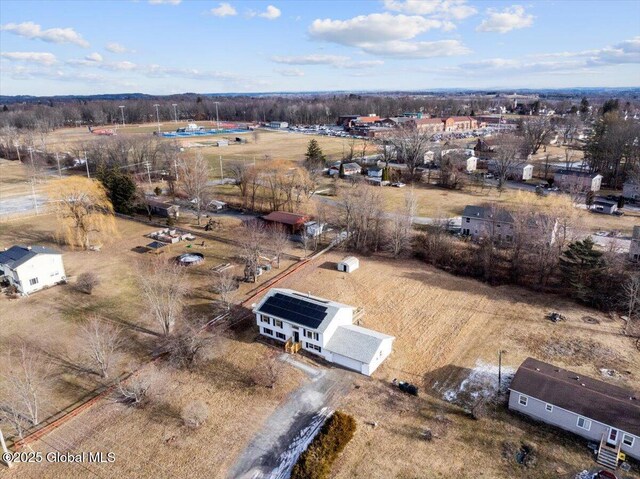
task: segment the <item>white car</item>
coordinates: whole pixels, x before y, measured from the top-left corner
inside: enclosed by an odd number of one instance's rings
[[[390,185],[393,187],[397,187],[399,188],[407,186],[404,183],[400,182],[395,182]]]

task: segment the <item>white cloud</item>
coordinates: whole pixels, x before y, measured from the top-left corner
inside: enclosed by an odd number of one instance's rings
[[[533,24],[534,16],[530,14],[526,14],[524,7],[517,5],[505,8],[502,12],[491,9],[487,10],[488,17],[483,20],[476,30],[482,32],[492,32],[505,33],[515,29],[520,29],[529,27]]]
[[[344,63],[350,59],[346,56],[319,54],[309,54],[311,55],[293,56],[277,56],[270,58],[273,62],[292,65],[335,65]]]
[[[304,72],[301,70],[296,68],[292,68],[290,69],[275,69],[274,71],[278,73],[283,76],[290,77],[300,77],[304,76]]]
[[[182,0],[148,0],[148,3],[154,5],[159,5],[163,4],[172,5],[178,5],[180,4]]]
[[[38,39],[46,42],[58,44],[67,43],[75,44],[85,48],[89,47],[89,43],[83,39],[81,35],[71,28],[54,28],[42,30],[41,26],[32,22],[24,22],[19,24],[14,23],[10,23],[0,26],[0,30],[7,31],[19,36],[31,39]]]
[[[98,62],[98,63],[103,61],[103,56],[96,52],[90,54],[85,56],[85,60],[92,62]]]
[[[120,44],[116,42],[109,42],[105,47],[106,50],[113,53],[119,54],[131,52],[131,50],[130,50],[121,44]]]
[[[101,67],[108,70],[121,71],[131,71],[136,69],[139,67],[135,63],[128,61],[120,61],[118,62],[111,62],[102,64]]]
[[[384,7],[388,10],[414,15],[423,15],[460,20],[476,14],[477,12],[476,8],[468,5],[466,0],[384,0]]]
[[[28,63],[34,63],[49,66],[55,64],[57,61],[56,57],[52,53],[44,52],[1,52],[0,56],[7,59],[11,61],[16,61]]]
[[[309,29],[310,36],[315,39],[351,46],[358,46],[365,43],[379,43],[396,40],[407,40],[432,29],[439,29],[448,30],[456,27],[450,22],[434,19],[428,19],[418,16],[395,15],[388,13],[364,15],[345,20],[317,19],[313,21]]]
[[[220,3],[219,6],[210,10],[210,13],[215,16],[220,17],[233,16],[237,15],[237,10],[232,6],[228,3]]]
[[[276,7],[272,5],[268,5],[264,13],[259,13],[258,16],[265,18],[269,20],[273,20],[276,19],[281,16],[281,10]]]
[[[381,43],[364,44],[360,46],[364,52],[380,56],[399,58],[427,58],[466,55],[472,51],[458,40],[441,40],[439,41],[420,41],[416,42],[398,41],[392,41]]]
[[[309,54],[311,55],[291,56],[275,56],[271,58],[272,62],[291,65],[327,65],[339,68],[353,69],[358,68],[371,68],[383,65],[385,63],[381,60],[375,60],[355,61],[346,56],[322,54]]]
[[[622,42],[613,46],[590,52],[589,59],[589,64],[593,65],[614,64],[636,63],[640,63],[640,36],[635,36],[637,37]]]

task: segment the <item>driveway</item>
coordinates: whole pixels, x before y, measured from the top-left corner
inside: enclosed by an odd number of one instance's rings
[[[350,390],[353,373],[339,369],[325,369],[303,363],[288,355],[283,355],[281,359],[304,371],[308,377],[307,382],[290,394],[285,403],[279,406],[266,421],[261,430],[248,445],[228,472],[228,479],[288,479],[291,471],[300,454],[304,451],[326,419],[333,411],[339,399]]]

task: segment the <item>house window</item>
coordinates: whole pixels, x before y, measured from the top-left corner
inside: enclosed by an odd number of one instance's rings
[[[319,339],[319,335],[317,332],[313,332],[308,330],[305,330],[305,337],[312,339],[317,341]]]
[[[628,434],[623,434],[623,436],[622,443],[627,446],[632,447],[634,443],[634,437]]]
[[[551,412],[553,411],[553,405],[549,404],[545,404],[547,405],[545,407],[546,411]]]
[[[306,347],[307,349],[311,349],[315,350],[319,352],[321,352],[321,347],[308,342],[306,342]]]
[[[29,280],[30,285],[32,286],[38,284],[39,281],[38,278],[33,278]]]
[[[466,218],[466,223],[470,223],[470,218]]]
[[[286,340],[286,338],[285,334],[277,332],[276,333],[276,337],[281,340]]]
[[[523,395],[520,395],[519,398],[519,404],[523,406],[527,406],[528,401],[528,397]]]
[[[586,430],[590,430],[591,422],[590,420],[583,417],[579,417],[577,421],[577,425],[578,427]]]
[[[282,327],[283,324],[281,320],[274,319],[274,326],[279,328],[283,328]]]
[[[269,335],[273,335],[273,330],[267,328],[263,328],[263,333]]]
[[[261,316],[260,322],[261,321],[263,323],[270,324],[270,319],[269,317]]]

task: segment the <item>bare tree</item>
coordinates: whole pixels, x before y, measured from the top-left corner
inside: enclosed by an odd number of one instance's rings
[[[96,369],[98,374],[103,378],[108,378],[116,362],[118,351],[122,344],[122,338],[120,330],[101,319],[97,316],[91,316],[81,329],[81,334],[82,347],[92,367]]]
[[[390,226],[389,241],[391,251],[396,258],[400,256],[410,245],[413,220],[416,210],[416,199],[412,191],[406,194],[404,207],[395,211],[390,222]]]
[[[624,304],[627,314],[628,320],[624,332],[628,334],[631,329],[631,325],[636,316],[637,316],[640,309],[640,272],[629,276],[628,280],[623,285],[623,292]]]
[[[94,288],[99,285],[100,281],[98,277],[95,273],[91,272],[86,272],[79,275],[76,283],[76,287],[79,291],[89,295],[91,295]]]
[[[263,358],[252,372],[252,377],[254,384],[268,388],[272,388],[276,385],[282,374],[283,364],[279,357],[278,351],[273,350],[269,350],[264,360]]]
[[[209,409],[206,403],[201,400],[195,400],[186,404],[183,408],[181,413],[181,417],[185,425],[186,426],[193,429],[201,427],[206,421],[209,416]]]
[[[522,121],[521,130],[527,152],[529,154],[535,155],[538,151],[548,140],[553,132],[553,128],[548,118],[544,117]]]
[[[277,263],[277,267],[280,268],[280,263],[281,257],[284,252],[290,244],[289,240],[289,236],[283,226],[277,225],[278,226],[273,226],[267,229],[268,241],[269,248],[272,249],[276,257]]]
[[[220,300],[227,310],[229,310],[231,306],[238,289],[238,283],[233,273],[232,269],[227,269],[220,272],[214,273],[214,290],[218,293]]]
[[[496,175],[498,182],[498,190],[502,192],[504,183],[510,174],[524,163],[523,154],[523,143],[522,139],[513,135],[504,134],[497,137],[497,143],[495,147],[494,160]]]
[[[193,159],[181,158],[178,163],[179,179],[180,186],[194,206],[198,225],[200,225],[200,220],[203,212],[207,206],[209,199],[209,189],[207,184],[209,180],[210,170],[210,164],[198,151]]]
[[[184,322],[178,330],[168,337],[163,338],[158,348],[155,352],[156,355],[167,355],[170,364],[177,368],[182,368],[191,369],[198,365],[203,359],[207,357],[216,338],[215,336],[207,332],[205,325],[205,320],[197,320],[190,323]]]
[[[157,322],[163,335],[169,335],[172,331],[176,322],[182,313],[187,286],[182,267],[174,263],[167,262],[160,257],[141,267],[137,279],[146,306],[153,319]]]
[[[257,269],[260,263],[260,258],[265,245],[266,232],[263,224],[257,221],[250,221],[243,224],[243,231],[239,240],[241,247],[241,255],[245,262],[245,277],[247,280],[251,279],[254,283],[257,278]]]
[[[389,141],[393,146],[396,153],[397,160],[404,163],[407,167],[408,179],[412,181],[415,179],[416,169],[424,163],[424,158],[428,148],[428,144],[430,135],[411,125],[405,124],[397,129],[394,136],[389,138]]]
[[[133,407],[140,408],[146,407],[157,393],[157,389],[162,380],[157,369],[139,371],[135,373],[126,380],[117,382],[117,389],[115,395],[115,400],[120,403]]]
[[[29,349],[26,345],[22,345],[7,357],[6,364],[11,364],[11,369],[0,376],[0,408],[19,434],[28,427],[37,425],[40,420],[41,405],[45,402],[49,390],[50,372],[49,361],[36,352]]]

